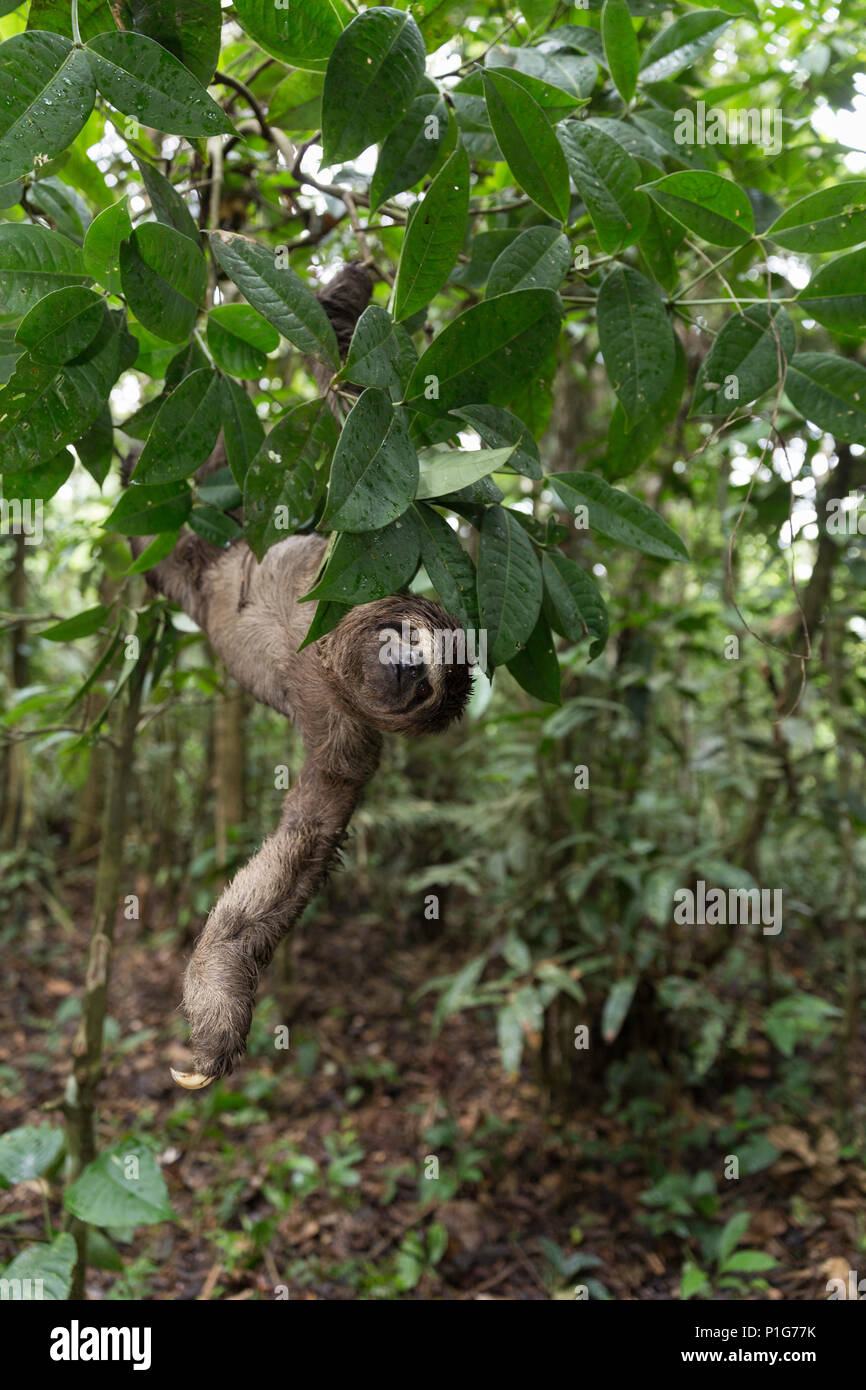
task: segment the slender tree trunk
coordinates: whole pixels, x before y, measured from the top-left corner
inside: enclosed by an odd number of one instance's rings
[[[26,840],[30,823],[28,767],[24,744],[13,740],[8,746],[5,759],[6,800],[0,830],[0,843],[5,849]],[[21,613],[25,608],[27,583],[25,566],[26,538],[23,533],[12,536],[14,547],[12,567],[9,574],[8,587],[9,608],[12,612]],[[10,627],[11,656],[10,667],[10,684],[12,692],[20,690],[29,685],[30,669],[27,629],[26,625]]]

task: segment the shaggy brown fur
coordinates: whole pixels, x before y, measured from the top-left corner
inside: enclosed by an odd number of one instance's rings
[[[436,605],[408,594],[353,608],[333,631],[298,653],[315,607],[298,601],[313,585],[328,542],[318,534],[291,537],[271,548],[260,564],[243,541],[225,551],[187,533],[168,558],[147,573],[150,583],[179,603],[206,633],[230,674],[257,699],[295,720],[308,753],[297,782],[285,798],[280,826],[228,886],[212,910],[185,973],[184,1001],[197,1077],[185,1079],[193,1087],[231,1071],[246,1045],[260,972],[268,966],[276,946],[323,883],[364,786],[378,766],[383,732],[419,734],[441,730],[463,711],[472,681],[466,664],[382,662],[382,632],[407,622],[419,633],[459,628],[457,622]],[[341,297],[338,282],[319,295],[337,330],[343,352],[371,290],[369,275],[360,267],[346,267],[340,279],[351,291]]]

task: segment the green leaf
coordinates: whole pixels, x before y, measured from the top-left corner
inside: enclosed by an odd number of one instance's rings
[[[866,369],[858,363],[842,359],[836,354],[805,353],[795,355],[790,362],[786,379],[786,393],[797,411],[805,418],[833,435],[838,441],[856,443],[866,446]]]
[[[64,642],[90,636],[99,631],[111,611],[108,606],[100,604],[42,631],[39,636],[51,641]]]
[[[123,291],[130,309],[143,325],[165,341],[184,342],[194,327],[207,288],[207,266],[200,249],[191,240],[174,229],[157,222],[148,222],[140,225],[120,248],[120,268]]]
[[[239,383],[224,377],[221,407],[221,418],[226,456],[233,476],[238,486],[242,488],[250,464],[258,452],[264,440],[264,429],[250,397]]]
[[[716,1260],[721,1262],[727,1259],[731,1254],[748,1229],[751,1218],[749,1212],[744,1211],[735,1214],[726,1223],[719,1235],[716,1250]],[[663,925],[669,918],[669,913],[659,924]],[[672,897],[668,905],[669,911],[672,901]]]
[[[194,506],[187,521],[191,529],[210,543],[220,546],[225,546],[241,535],[241,528],[237,521],[216,507],[207,504]]]
[[[754,216],[751,203],[744,189],[738,184],[715,173],[701,170],[684,170],[672,174],[645,186],[645,191],[678,222],[711,244],[733,248],[745,244],[754,233]]]
[[[406,384],[417,361],[417,353],[406,329],[401,325],[395,325],[387,311],[378,305],[371,304],[364,311],[355,328],[341,377],[362,386],[377,387],[388,391],[394,402],[402,399]]]
[[[122,290],[120,271],[120,244],[132,235],[132,226],[125,199],[102,211],[92,222],[86,232],[83,249],[84,264],[89,275],[113,293],[120,294]]]
[[[70,240],[47,228],[35,225],[1,223],[0,228],[0,301],[6,314],[17,316],[24,315],[44,296],[56,289],[81,283],[88,279],[81,250]]]
[[[598,126],[587,122],[568,122],[556,127],[571,175],[590,215],[603,252],[613,252],[630,245],[642,235],[648,219],[647,197],[637,189],[642,176],[638,164],[614,139]]]
[[[303,641],[298,648],[298,652],[333,630],[351,609],[350,605],[326,601],[321,601],[315,606],[314,615]]]
[[[575,512],[578,506],[586,506],[590,528],[607,538],[661,559],[670,560],[688,560],[688,551],[679,537],[645,502],[611,486],[602,477],[584,472],[551,474],[546,480],[568,510]]]
[[[532,96],[502,68],[485,68],[483,75],[485,99],[492,129],[500,149],[517,183],[542,210],[563,223],[568,219],[570,203],[568,167],[560,144],[545,112]]]
[[[40,30],[63,35],[68,39],[72,39],[71,14],[71,4],[64,0],[30,0],[27,26],[28,30]],[[78,9],[80,31],[84,40],[97,34],[114,28],[114,18],[110,6],[110,0],[79,0]],[[18,0],[17,8],[23,8],[23,0]]]
[[[516,472],[533,479],[540,479],[542,475],[537,444],[527,426],[516,416],[506,409],[487,405],[472,405],[453,411],[454,415],[468,422],[490,449],[498,450],[511,445],[511,452],[507,459],[508,466]]]
[[[41,32],[26,32],[12,36],[0,45],[0,183],[7,183],[30,170],[38,158],[58,156],[75,139],[93,108],[95,97],[94,79],[87,56],[60,35]]]
[[[111,389],[120,374],[135,360],[136,342],[124,329],[121,314],[105,312],[102,327],[93,342],[72,362],[57,366],[37,362],[27,353],[21,358],[9,383],[0,393],[0,471],[13,472],[54,456],[63,446],[80,438],[103,411]]]
[[[524,690],[543,702],[560,705],[560,685],[561,677],[558,659],[549,625],[542,612],[525,646],[507,664],[508,669]]]
[[[485,292],[487,298],[521,289],[542,288],[557,290],[568,270],[571,258],[569,242],[565,235],[552,227],[538,226],[525,229],[496,258],[489,275]]]
[[[327,65],[322,103],[323,164],[328,165],[354,158],[369,146],[380,141],[392,130],[407,111],[424,72],[426,56],[423,38],[414,19],[410,14],[388,7],[374,7],[356,16],[338,38]]]
[[[300,351],[319,358],[335,368],[339,366],[339,353],[334,330],[324,310],[312,291],[288,265],[278,268],[276,251],[241,235],[221,231],[209,234],[211,247],[220,265],[255,309]]]
[[[156,168],[143,159],[137,159],[137,164],[150,199],[153,212],[158,221],[173,228],[199,245],[199,230],[183,198],[163,174]]]
[[[597,322],[600,344],[608,376],[631,423],[635,423],[654,408],[666,393],[674,371],[676,357],[673,331],[657,288],[641,274],[629,267],[617,267],[605,278],[598,297]]]
[[[487,628],[491,666],[501,665],[510,661],[528,640],[537,622],[542,603],[542,582],[541,571],[531,542],[509,510],[498,505],[486,509],[480,529],[478,557],[478,593],[481,628]]]
[[[171,553],[178,540],[179,530],[172,530],[158,535],[149,543],[134,562],[124,571],[125,575],[143,573],[154,567]]]
[[[221,8],[210,0],[153,0],[119,0],[114,7],[119,10],[119,21],[123,28],[141,33],[156,41],[178,59],[203,85],[210,82],[219,59],[222,24]]]
[[[458,618],[465,629],[477,631],[480,625],[478,608],[475,566],[450,525],[434,508],[424,503],[416,503],[413,509],[420,539],[421,562],[446,611]]]
[[[468,210],[470,170],[468,156],[461,144],[454,152],[431,183],[422,201],[416,205],[404,236],[393,295],[393,314],[396,321],[404,320],[425,307],[448,278],[464,240]]]
[[[476,304],[445,326],[420,358],[407,387],[408,404],[426,414],[444,414],[458,407],[482,401],[494,404],[508,404],[544,360],[558,337],[561,320],[561,303],[553,291],[532,289],[512,292]]]
[[[866,240],[866,180],[850,180],[841,184],[807,195],[780,216],[763,235],[787,249],[808,253],[816,253],[840,250]]]
[[[233,126],[220,107],[182,63],[157,42],[136,32],[102,33],[86,44],[98,90],[117,110],[163,132],[190,137],[234,133]]]
[[[588,97],[580,97],[560,86],[555,86],[502,61],[494,52],[488,57],[487,68],[504,68],[510,78],[532,97],[543,110],[551,122],[556,122],[587,103]],[[472,74],[461,83],[459,90],[471,94],[477,91],[483,95],[483,71]]]
[[[435,449],[419,454],[419,477],[415,496],[418,500],[442,497],[466,487],[491,473],[500,469],[512,458],[513,446],[497,449],[471,450]]]
[[[192,506],[192,494],[187,482],[178,482],[150,487],[133,484],[123,493],[114,509],[104,523],[105,530],[113,530],[125,535],[145,535],[168,531],[176,531],[188,517]]]
[[[797,302],[808,315],[832,330],[844,334],[855,334],[866,325],[866,248],[862,248],[820,267],[809,283],[797,296]]]
[[[730,414],[737,406],[750,403],[779,382],[787,360],[795,351],[795,330],[783,306],[773,305],[772,318],[766,305],[752,305],[742,314],[735,315],[725,324],[700,367],[695,386],[692,414]]]
[[[645,414],[636,424],[631,425],[621,404],[617,402],[610,421],[603,471],[610,482],[632,472],[644,461],[651,456],[664,437],[669,425],[675,421],[679,413],[686,381],[686,363],[685,352],[680,338],[676,334],[674,339],[675,357],[674,371],[668,388],[649,414]]]
[[[200,501],[224,511],[231,511],[242,506],[243,500],[242,491],[233,478],[230,467],[222,467],[208,473],[207,477],[197,483],[197,494]]]
[[[42,174],[31,182],[29,197],[32,204],[39,209],[53,223],[56,230],[81,245],[91,220],[89,208],[81,193],[70,187],[55,176]]]
[[[178,481],[191,475],[212,454],[220,428],[222,387],[218,374],[210,368],[202,368],[190,374],[168,395],[151,428],[147,441],[134,470],[134,483],[150,486]]]
[[[71,286],[54,291],[34,305],[18,327],[15,339],[29,350],[35,360],[48,363],[62,364],[79,355],[94,339],[102,326],[105,314],[105,305],[101,296],[83,286]]]
[[[337,424],[326,401],[320,399],[301,404],[286,412],[272,429],[249,466],[244,483],[244,519],[246,540],[260,561],[269,547],[311,522],[324,493],[329,467],[338,436]]]
[[[624,102],[629,103],[635,94],[640,58],[637,38],[628,5],[625,0],[604,0],[601,28],[606,62],[615,86]]]
[[[0,1176],[9,1184],[31,1180],[42,1175],[55,1161],[63,1149],[64,1135],[62,1128],[45,1125],[16,1128],[0,1136]]]
[[[720,1273],[737,1272],[749,1272],[753,1273],[765,1271],[776,1267],[779,1263],[775,1258],[762,1252],[749,1250],[736,1251],[721,1265]]]
[[[6,473],[2,480],[2,495],[8,502],[18,498],[22,503],[27,499],[44,502],[50,500],[68,479],[74,467],[74,458],[69,448],[64,448],[52,458],[35,464],[23,471],[16,473]]]
[[[2,1272],[3,1280],[17,1282],[11,1284],[11,1288],[22,1287],[22,1292],[29,1289],[35,1302],[37,1288],[41,1301],[66,1301],[70,1294],[73,1269],[76,1261],[76,1249],[73,1237],[66,1232],[57,1236],[50,1244],[38,1243],[31,1245],[16,1256]]]
[[[710,1282],[706,1274],[693,1261],[686,1261],[683,1266],[683,1270],[680,1285],[680,1300],[687,1301],[696,1294],[710,1289]]]
[[[174,1219],[164,1179],[151,1151],[139,1143],[130,1141],[119,1143],[89,1164],[67,1190],[64,1196],[64,1207],[80,1220],[97,1226],[131,1228]]]
[[[370,209],[372,213],[383,203],[397,194],[413,187],[427,172],[433,164],[441,147],[448,128],[448,110],[440,93],[425,92],[413,99],[405,115],[382,143],[374,175],[370,187]]]
[[[409,435],[403,412],[394,408],[387,393],[375,388],[367,388],[353,406],[340,433],[332,466],[326,506],[320,525],[324,529],[354,532],[380,530],[401,515],[415,496],[419,473],[417,453]]]
[[[617,981],[610,990],[604,1004],[602,1015],[602,1035],[605,1042],[610,1043],[617,1037],[627,1016],[635,994],[638,982],[638,976],[630,976]]]
[[[592,639],[589,651],[590,660],[595,660],[605,648],[609,634],[609,618],[602,594],[592,577],[573,561],[557,550],[543,553],[541,560],[545,592],[544,612],[551,627],[572,642],[578,643],[588,636]]]
[[[288,132],[307,133],[319,130],[321,125],[321,104],[323,77],[321,73],[295,69],[271,91],[267,115],[268,123]]]
[[[268,53],[293,67],[311,70],[323,70],[344,27],[352,14],[341,0],[304,0],[278,8],[272,0],[235,0],[234,9],[242,28]]]
[[[347,604],[365,603],[389,596],[406,586],[414,575],[419,560],[419,539],[417,525],[411,512],[406,512],[397,520],[379,531],[360,533],[342,533],[337,536],[323,576],[305,599],[330,599]]]
[[[714,44],[730,23],[730,18],[720,10],[687,13],[659,33],[643,53],[640,65],[640,75],[644,83],[656,83],[666,81],[693,63]]]
[[[276,329],[253,308],[242,304],[224,304],[213,308],[209,313],[207,327],[207,342],[217,365],[233,376],[244,379],[254,379],[261,375],[267,363],[267,355],[279,346],[280,336]]]
[[[598,68],[594,59],[576,55],[568,52],[542,52],[538,49],[520,46],[494,47],[487,59],[488,66],[503,66],[514,68],[538,80],[562,89],[579,100],[590,97],[598,76]]]

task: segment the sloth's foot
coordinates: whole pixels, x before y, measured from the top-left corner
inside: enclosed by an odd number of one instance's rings
[[[246,1040],[251,1021],[258,971],[237,941],[208,941],[203,935],[187,969],[184,987],[184,1011],[190,1023],[190,1045],[193,1057],[193,1070],[188,1072],[171,1069],[173,1078],[182,1087],[193,1090],[202,1089],[212,1081],[231,1072],[246,1048]]]

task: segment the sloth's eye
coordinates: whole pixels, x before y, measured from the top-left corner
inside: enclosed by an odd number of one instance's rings
[[[416,696],[418,700],[426,700],[432,692],[432,688],[430,684],[427,680],[421,680],[416,687]]]

